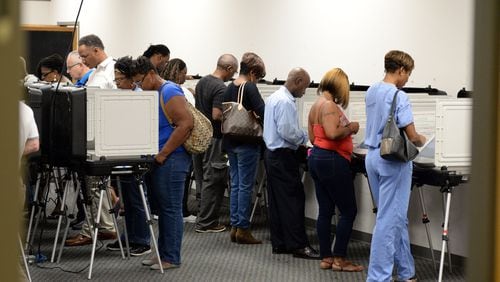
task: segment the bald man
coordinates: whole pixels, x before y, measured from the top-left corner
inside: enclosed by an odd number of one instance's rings
[[[223,54],[218,59],[215,71],[211,74],[204,77],[197,83],[195,99],[196,108],[202,112],[211,122],[213,127],[213,137],[210,145],[205,154],[197,155],[193,157],[194,168],[197,190],[201,192],[200,208],[196,222],[196,232],[200,233],[221,232],[225,230],[225,227],[219,223],[219,213],[225,191],[228,181],[228,174],[227,157],[225,153],[222,153],[222,138],[221,127],[223,95],[226,89],[225,82],[231,79],[238,70],[238,61],[232,54]]]
[[[306,131],[300,127],[295,100],[302,97],[310,83],[310,76],[303,68],[294,68],[289,73],[285,84],[267,99],[265,108],[264,129],[263,137],[267,148],[265,155],[265,162],[267,177],[267,187],[269,202],[270,224],[272,250],[273,254],[291,253],[296,258],[319,259],[319,253],[311,248],[305,231],[304,220],[305,194],[299,170],[300,162],[296,153],[299,147],[305,144],[308,139]]]

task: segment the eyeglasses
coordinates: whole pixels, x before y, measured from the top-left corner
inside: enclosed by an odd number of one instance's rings
[[[115,77],[114,82],[117,84],[121,83],[121,82],[126,80],[128,78],[126,77]]]
[[[42,80],[46,78],[45,77],[51,73],[55,72],[53,71],[55,70],[51,70],[51,71],[43,73],[41,73],[41,78]]]
[[[69,71],[74,67],[81,64],[81,62],[77,62],[79,63],[76,63],[67,67],[67,71]]]
[[[145,77],[149,74],[145,74],[140,81],[134,81],[134,83],[136,86],[137,87],[142,88],[142,82],[143,84]]]

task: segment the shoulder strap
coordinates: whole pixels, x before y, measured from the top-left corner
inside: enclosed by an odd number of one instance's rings
[[[247,81],[243,82],[240,86],[238,90],[238,94],[237,99],[238,104],[242,105],[243,101],[244,87],[246,83],[246,82]]]
[[[159,93],[160,97],[160,101],[161,107],[165,116],[170,124],[173,125],[171,118],[168,116],[165,105],[162,93],[161,92]]]
[[[395,112],[397,97],[397,95],[400,90],[398,89],[395,93],[393,99],[390,111],[390,117],[393,116],[394,116]]]

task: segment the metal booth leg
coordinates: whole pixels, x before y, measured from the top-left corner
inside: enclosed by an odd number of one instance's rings
[[[18,235],[18,240],[20,249],[22,256],[23,262],[26,272],[27,277],[29,282],[31,282],[32,281],[30,273],[29,268],[25,254],[22,243],[20,235]]]
[[[262,173],[258,187],[255,200],[250,217],[249,221],[252,222],[254,217],[257,206],[259,206],[262,196],[266,207],[267,203],[266,199],[265,194],[266,193],[263,188],[266,181],[267,181],[267,177],[266,172],[263,166],[264,165],[259,165],[260,169],[261,171],[262,169]]]
[[[36,210],[37,214],[41,212],[41,205],[38,200],[38,196],[40,183],[42,175],[42,173],[38,173],[37,175],[37,179],[35,187],[34,200],[34,202],[31,208],[30,218],[28,226],[27,234],[26,235],[26,239],[25,244],[26,242],[25,249],[23,250],[28,250],[30,239],[31,230]]]
[[[54,263],[55,261],[55,253],[57,248],[57,244],[59,236],[59,234],[61,230],[62,218],[67,216],[66,215],[66,209],[65,211],[66,206],[67,194],[68,196],[70,186],[72,185],[72,182],[67,179],[65,179],[65,186],[63,194],[63,197],[60,203],[60,209],[58,217],[58,221],[54,242],[51,258],[51,262]],[[55,187],[58,187],[57,183]],[[69,222],[67,218],[65,219]]]
[[[366,178],[370,193],[372,204],[372,210],[375,215],[378,211],[378,208],[374,198],[373,195],[373,194],[369,180],[367,173],[363,173],[363,174],[365,177]]]
[[[434,251],[431,234],[429,229],[429,225],[430,221],[427,214],[425,202],[423,193],[422,188],[423,190],[423,186],[416,185],[416,187],[418,191],[418,193],[420,204],[422,211],[422,223],[424,224],[426,231],[429,247],[433,264],[433,267],[435,274],[437,270],[436,267],[436,262],[435,258]]]
[[[442,244],[440,260],[439,275],[438,281],[441,282],[442,280],[444,264],[445,252],[445,248],[448,247],[448,251],[449,253],[448,240],[449,242],[448,230],[449,220],[449,216],[451,201],[451,195],[452,187],[449,187],[446,192],[446,199],[445,218],[443,227],[442,240]],[[451,271],[451,259],[449,263],[450,267],[450,273]],[[450,255],[449,260],[451,257]]]
[[[160,268],[160,272],[163,274],[164,272],[163,267],[158,248],[157,243],[152,224],[152,222],[149,210],[144,193],[143,185],[144,183],[140,176],[136,174],[136,181],[137,181],[140,192],[141,197],[143,204],[146,217],[147,224],[148,224],[153,244]]]
[[[129,242],[127,228],[126,221],[124,218],[123,223],[123,227],[125,239],[125,250],[126,248],[127,259],[130,259],[130,246]],[[121,181],[120,176],[117,176],[117,181],[116,179],[117,185],[118,195],[121,202],[123,203],[124,202],[123,193],[122,195]],[[122,245],[123,244],[119,243],[121,250],[121,251],[123,255],[123,250]],[[118,237],[118,240],[121,241],[121,237]],[[119,215],[119,209],[118,211],[114,211],[117,212]],[[113,209],[115,208],[113,207],[112,207]]]

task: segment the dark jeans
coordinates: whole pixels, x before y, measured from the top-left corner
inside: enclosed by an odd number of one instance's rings
[[[269,202],[270,226],[272,248],[278,248],[292,250],[303,248],[309,245],[305,230],[304,221],[305,195],[300,173],[299,168],[300,164],[294,151],[290,149],[276,149],[275,151],[265,150],[265,164],[267,176],[267,187]]]
[[[317,222],[317,230],[320,246],[320,255],[322,258],[327,257],[332,257],[331,221],[335,211],[335,206],[337,206],[340,212],[340,218],[336,230],[336,239],[333,252],[333,256],[345,257],[347,253],[347,247],[352,231],[353,223],[357,213],[357,208],[351,171],[349,161],[334,151],[326,150],[314,146],[308,161],[310,174],[315,183],[316,191],[316,195],[319,207],[319,212]]]
[[[120,176],[120,181],[125,212],[125,220],[127,229],[128,237],[130,243],[148,246],[150,245],[150,234],[148,225],[146,219],[144,206],[138,185],[134,176],[130,175]],[[122,240],[125,238],[122,235]],[[144,185],[142,189],[145,189]]]
[[[175,152],[170,154],[164,164],[153,169],[152,174],[152,180],[153,184],[152,191],[153,201],[156,201],[159,213],[158,226],[158,247],[160,255],[162,261],[178,265],[181,263],[181,250],[183,231],[182,202],[184,191],[184,185],[188,172],[191,161],[191,156],[185,152]]]

